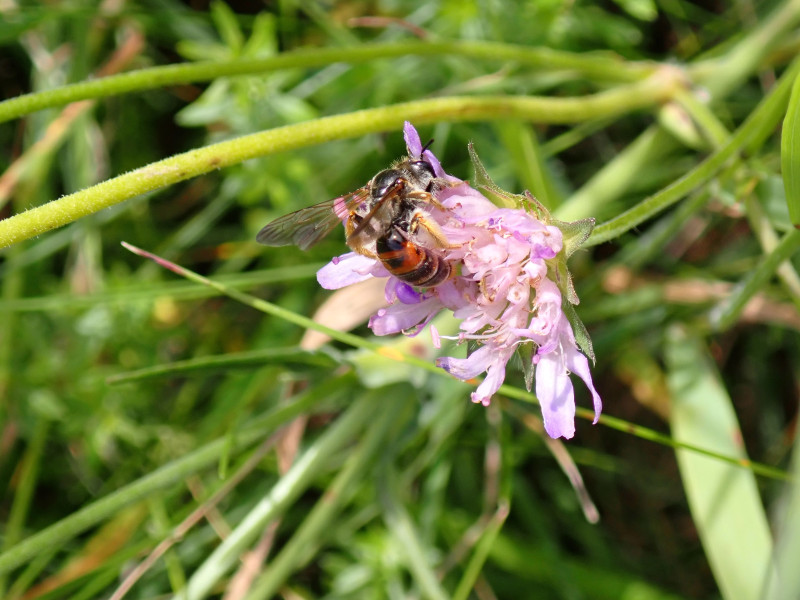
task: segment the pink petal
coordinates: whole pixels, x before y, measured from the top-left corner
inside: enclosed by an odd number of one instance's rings
[[[471,400],[476,403],[480,403],[484,406],[489,406],[492,397],[499,389],[504,381],[506,364],[513,353],[513,349],[509,351],[497,349],[492,354],[493,358],[486,371],[486,376],[476,390],[471,395]]]
[[[575,414],[574,389],[558,352],[541,355],[535,370],[536,394],[541,406],[546,431],[551,438],[563,437],[569,439],[573,437],[575,432],[574,418]]]
[[[602,401],[594,386],[589,367],[587,358],[574,346],[570,347],[568,346],[566,350],[566,365],[569,370],[579,376],[584,382],[592,395],[595,414],[593,424],[597,424],[602,408]]]
[[[464,359],[446,357],[437,359],[436,364],[452,375],[463,380],[467,380],[477,376],[487,370],[492,357],[492,349],[488,346],[483,346]]]
[[[373,277],[372,272],[377,261],[362,255],[351,252],[335,258],[329,263],[322,267],[317,273],[317,279],[321,287],[325,289],[339,289]]]
[[[414,127],[410,122],[406,121],[405,120],[403,130],[404,134],[404,138],[407,148],[409,156],[413,158],[420,158],[422,151],[422,144],[418,133]]]
[[[450,188],[443,189],[437,196],[437,199],[447,208],[455,211],[458,217],[467,223],[473,223],[477,222],[486,216],[497,210],[496,206],[478,191],[471,187],[466,183]]]
[[[438,330],[434,324],[431,324],[429,329],[430,331],[432,343],[435,349],[441,349],[441,339]]]
[[[408,304],[398,303],[380,310],[371,317],[368,325],[375,335],[380,336],[402,332],[424,323],[438,313],[442,306],[438,299],[433,297],[416,304]]]

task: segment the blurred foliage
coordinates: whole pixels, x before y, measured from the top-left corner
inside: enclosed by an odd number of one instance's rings
[[[693,513],[673,447],[655,442],[645,431],[579,423],[576,438],[567,445],[545,439],[534,403],[500,395],[489,409],[469,404],[469,385],[391,361],[394,350],[434,360],[426,337],[382,341],[388,352],[380,355],[335,342],[319,350],[298,327],[185,281],[121,248],[124,240],[302,315],[312,315],[330,295],[315,284],[314,269],[345,249],[335,234],[310,252],[256,247],[254,235],[269,219],[358,188],[404,151],[400,130],[319,145],[242,163],[121,204],[3,251],[0,257],[0,596],[7,598],[108,598],[159,543],[174,542],[135,582],[126,598],[155,598],[187,590],[187,597],[284,598],[734,598],[725,582],[737,567],[717,557],[703,533],[713,515]],[[531,189],[549,209],[607,222],[702,164],[772,91],[800,46],[799,2],[649,0],[577,1],[445,0],[176,2],[171,0],[35,2],[0,1],[0,91],[4,99],[118,72],[186,61],[262,58],[301,48],[346,47],[413,39],[491,41],[603,55],[686,69],[690,92],[702,101],[714,92],[707,118],[679,103],[609,119],[555,126],[513,121],[447,122],[420,129],[449,173],[471,178],[466,144],[472,140],[494,181],[507,190]],[[733,414],[731,434],[742,457],[786,470],[796,436],[800,361],[800,285],[795,260],[783,262],[774,278],[763,264],[784,237],[787,259],[794,248],[780,171],[783,106],[763,134],[676,206],[613,241],[573,255],[570,264],[598,361],[592,371],[607,414],[662,433],[688,417],[680,408],[703,400],[675,383],[683,376],[718,382],[713,401]],[[576,72],[478,60],[454,53],[333,64],[182,84],[37,112],[0,126],[0,219],[165,157],[236,136],[330,115],[442,95],[582,96],[620,85]],[[756,509],[780,533],[785,484],[744,471],[753,487],[745,515]],[[715,329],[713,313],[757,272],[763,281],[727,327]],[[745,61],[724,61],[770,25],[778,30]],[[684,427],[679,441],[722,452],[710,434]],[[580,467],[591,502],[575,489],[572,460]],[[751,576],[769,586],[763,564],[755,560]],[[204,518],[172,532],[201,506]],[[730,530],[750,528],[728,509]],[[716,94],[718,74],[733,88]],[[588,393],[578,384],[578,403],[586,405]],[[674,365],[684,345],[692,356]],[[589,523],[594,501],[600,522]],[[522,388],[521,372],[508,382]]]

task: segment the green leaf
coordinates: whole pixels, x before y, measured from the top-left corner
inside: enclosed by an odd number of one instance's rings
[[[242,48],[244,43],[244,37],[238,22],[236,14],[232,10],[225,2],[220,1],[212,2],[210,7],[212,19],[222,38],[226,45],[237,55]]]
[[[781,152],[781,165],[784,184],[786,192],[786,199],[792,224],[796,227],[800,227],[800,76],[795,78],[790,99],[782,129]]]
[[[736,466],[685,450],[677,450],[676,455],[689,506],[710,566],[723,597],[727,599],[748,600],[760,598],[770,565],[772,542],[769,527],[753,473],[744,466]],[[665,353],[671,399],[670,423],[674,440],[748,460],[741,441],[742,436],[729,396],[721,383],[716,369],[699,340],[687,334],[685,330],[674,327],[667,334]]]
[[[257,15],[253,24],[252,32],[244,47],[243,54],[249,57],[265,57],[275,55],[278,51],[278,42],[276,32],[276,19],[274,15],[265,12]]]

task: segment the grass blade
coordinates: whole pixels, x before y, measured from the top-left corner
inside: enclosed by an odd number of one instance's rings
[[[792,224],[796,227],[800,227],[800,77],[795,77],[791,95],[782,130],[781,147],[781,163],[782,173],[786,194],[786,199]]]
[[[688,502],[708,560],[723,597],[727,599],[747,600],[760,598],[762,586],[768,571],[772,549],[771,535],[753,472],[682,450],[677,450],[676,454]],[[678,328],[668,331],[665,353],[672,404],[670,418],[673,435],[678,441],[700,444],[719,452],[747,458],[741,443],[741,433],[728,394],[721,384],[716,370],[698,340]]]

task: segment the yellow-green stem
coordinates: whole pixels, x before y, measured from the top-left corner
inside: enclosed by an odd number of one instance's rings
[[[571,98],[513,97],[508,96],[448,97],[429,99],[358,111],[282,127],[241,137],[191,151],[162,160],[22,213],[0,222],[0,249],[20,242],[131,198],[189,178],[250,159],[339,139],[362,136],[367,133],[400,129],[405,119],[421,125],[447,120],[461,121],[515,119],[547,123],[568,123],[604,117],[654,105],[668,98],[681,83],[674,77],[655,76],[638,83],[583,97]]]

